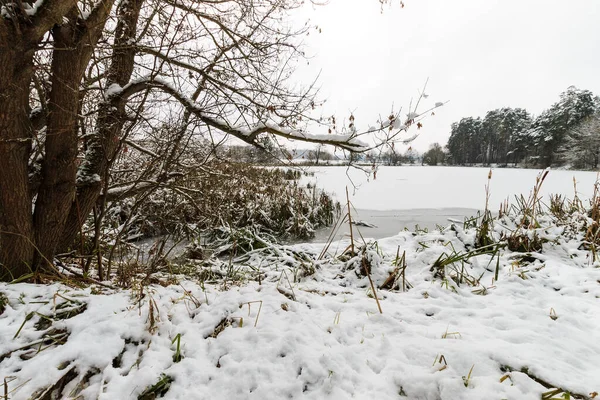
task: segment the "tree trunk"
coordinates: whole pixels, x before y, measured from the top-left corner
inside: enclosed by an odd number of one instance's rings
[[[123,127],[126,120],[125,104],[118,95],[100,104],[96,126],[96,131],[87,143],[87,149],[84,160],[79,170],[80,178],[78,184],[77,195],[71,205],[69,215],[60,242],[60,249],[65,250],[72,245],[85,220],[91,212],[99,197],[104,183],[109,178],[108,173],[111,163],[119,146],[119,142]],[[124,87],[130,80],[134,66],[136,47],[132,44],[135,39],[137,25],[143,0],[132,0],[126,2],[122,2],[117,12],[119,17],[115,32],[115,41],[106,83],[107,88],[114,84]]]
[[[80,82],[75,72],[83,71],[99,37],[114,0],[106,0],[98,4],[85,21],[80,19],[76,0],[44,0],[33,18],[25,14],[23,8],[8,10],[0,20],[0,280],[11,280],[35,271],[41,260],[52,259],[54,244],[61,235],[61,224],[65,219],[61,214],[65,208],[62,203],[68,198],[66,205],[70,205],[73,197],[75,161],[77,147],[75,123],[77,106],[76,95]],[[60,52],[54,52],[52,77],[53,85],[45,146],[47,159],[42,164],[42,177],[48,180],[43,182],[36,200],[36,207],[32,218],[32,196],[29,183],[28,164],[32,142],[32,129],[28,114],[30,86],[33,75],[33,58],[38,46],[49,30],[53,30],[55,45],[62,47]],[[78,60],[69,59],[75,49],[74,43],[80,44],[81,56]],[[70,13],[70,23],[63,22]],[[74,101],[75,108],[70,107]]]
[[[27,111],[28,105],[29,84],[31,80],[33,51],[27,50],[17,37],[3,37],[0,30],[0,281],[12,280],[31,272],[34,248],[33,243],[31,211],[31,199],[29,193],[28,170],[28,159],[31,140]]]
[[[38,247],[34,261],[35,268],[50,266],[64,233],[66,223],[76,195],[76,185],[78,142],[78,117],[81,81],[103,29],[114,0],[105,0],[97,6],[83,24],[78,18],[78,9],[72,9],[69,16],[69,22],[53,27],[54,47],[51,69],[52,73],[52,89],[48,103],[48,118],[44,160],[42,164],[42,180],[38,194],[33,219],[34,223],[36,243]]]
[[[82,51],[73,40],[73,30],[66,24],[61,27],[55,27],[52,32],[55,39],[51,68],[52,74],[52,88],[48,104],[48,121],[45,145],[45,155],[42,165],[42,178],[35,207],[34,220],[36,244],[38,248],[34,262],[37,267],[43,266],[48,267],[47,262],[51,263],[75,193],[75,184],[77,149],[77,114],[79,99],[79,86],[82,78],[81,63]]]

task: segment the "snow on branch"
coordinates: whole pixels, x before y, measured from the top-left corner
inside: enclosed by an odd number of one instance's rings
[[[310,134],[299,130],[282,127],[272,122],[260,123],[253,126],[233,126],[224,120],[206,115],[198,104],[187,97],[167,82],[156,79],[140,79],[129,83],[122,88],[110,87],[110,96],[119,96],[124,100],[141,91],[153,88],[158,89],[170,95],[185,107],[187,111],[194,115],[207,125],[224,133],[232,135],[249,144],[255,145],[258,136],[263,133],[270,133],[291,140],[330,145],[353,152],[364,152],[370,149],[369,145],[359,140],[356,133],[346,135],[332,134],[320,135]]]
[[[135,141],[125,139],[124,142],[125,143],[131,147],[136,149],[142,153],[149,155],[154,158],[159,159],[160,157],[158,154],[149,149],[134,142]]]
[[[58,23],[61,23],[64,16],[77,4],[77,0],[44,0],[42,1],[36,1],[27,13],[31,20],[30,24],[31,28],[27,32],[30,40],[35,41],[40,40],[47,31],[53,26]]]

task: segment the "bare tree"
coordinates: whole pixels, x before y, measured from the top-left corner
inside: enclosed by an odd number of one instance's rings
[[[560,152],[564,159],[571,167],[581,169],[597,169],[600,161],[600,114],[595,114],[583,120],[583,121],[567,132],[567,138]]]
[[[42,2],[1,0],[0,41],[0,280],[8,280],[39,272],[52,272],[55,253],[70,248],[93,209],[100,216],[107,201],[148,192],[171,182],[191,165],[186,153],[192,142],[206,144],[192,162],[200,168],[214,153],[215,147],[231,136],[262,148],[269,137],[332,145],[350,152],[364,152],[376,144],[366,138],[377,134],[382,141],[394,141],[422,116],[413,108],[404,119],[397,112],[371,129],[361,132],[355,128],[324,135],[309,134],[304,128],[313,110],[319,106],[312,84],[300,90],[289,82],[295,61],[303,56],[299,43],[306,28],[292,29],[285,22],[289,12],[303,3],[299,0],[121,0],[46,0]]]

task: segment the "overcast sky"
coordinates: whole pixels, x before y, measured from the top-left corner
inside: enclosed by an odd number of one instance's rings
[[[310,18],[310,23],[321,27],[321,34],[314,31],[306,38],[307,53],[314,57],[298,71],[298,79],[307,80],[320,73],[321,96],[327,98],[324,114],[335,113],[339,119],[348,116],[353,109],[358,128],[374,124],[379,115],[388,115],[392,104],[407,107],[411,99],[418,97],[419,90],[428,78],[429,102],[451,101],[424,121],[420,136],[411,146],[420,151],[426,150],[432,142],[446,143],[450,133],[450,124],[468,116],[484,116],[487,111],[505,106],[525,108],[535,115],[558,100],[559,94],[572,84],[600,95],[600,0],[404,0],[405,7],[401,9],[399,0],[392,0],[393,5],[381,8],[377,0],[330,0],[328,5],[317,7],[310,6],[297,13],[299,19]]]

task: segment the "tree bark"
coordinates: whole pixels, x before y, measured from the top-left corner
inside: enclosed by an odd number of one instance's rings
[[[68,25],[54,27],[53,34],[55,40],[51,67],[52,75],[52,87],[48,104],[48,120],[45,144],[45,155],[42,165],[42,177],[34,212],[34,220],[36,244],[38,248],[34,261],[36,266],[47,266],[44,261],[51,261],[75,193],[75,183],[77,148],[77,118],[79,85],[82,78],[81,64],[82,50],[72,39],[75,33]]]
[[[38,44],[52,26],[62,21],[64,14],[76,4],[76,0],[45,0],[33,16],[26,15],[22,8],[6,9],[0,21],[0,282],[15,279],[34,271],[33,259],[36,247],[34,243],[34,231],[32,215],[32,200],[29,187],[28,160],[32,144],[31,129],[28,112],[29,108],[29,92],[33,74],[33,58]]]
[[[28,159],[31,141],[27,111],[28,106],[29,84],[31,80],[33,53],[20,38],[4,26],[0,30],[0,281],[12,280],[31,272],[33,257],[33,231],[31,215],[31,199],[29,194],[28,171]]]
[[[125,106],[124,102],[118,95],[108,99],[99,105],[98,118],[94,135],[88,140],[85,158],[80,168],[80,178],[78,185],[76,197],[70,206],[70,210],[60,242],[59,248],[65,250],[72,245],[84,222],[92,210],[100,195],[104,182],[109,179],[108,170],[118,148],[123,127],[126,120]],[[135,37],[138,21],[143,0],[133,0],[122,2],[117,12],[118,16],[112,57],[107,76],[106,88],[112,85],[124,86],[130,81],[134,66],[136,47],[132,44]],[[94,176],[100,179],[89,179]]]
[[[54,47],[51,67],[52,77],[52,89],[48,103],[47,133],[45,143],[45,155],[42,165],[42,177],[33,217],[37,250],[34,259],[34,268],[50,267],[63,233],[76,193],[76,183],[78,144],[78,117],[80,94],[79,90],[83,75],[102,32],[114,0],[107,0],[97,4],[86,20],[81,20],[77,17],[79,13],[76,7],[71,10],[68,16],[68,22],[53,27]]]

